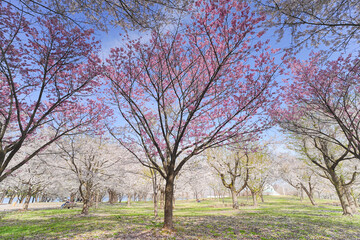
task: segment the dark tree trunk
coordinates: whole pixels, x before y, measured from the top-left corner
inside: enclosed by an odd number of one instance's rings
[[[12,204],[13,200],[14,200],[15,194],[14,194],[10,195],[10,197],[8,203],[8,204]]]
[[[118,198],[116,192],[110,189],[108,189],[109,201],[110,204],[115,204],[113,203],[117,202]]]
[[[164,229],[173,230],[173,208],[174,188],[174,184],[175,174],[173,173],[169,173],[166,179],[165,192],[165,197],[164,216],[164,225],[163,227]]]

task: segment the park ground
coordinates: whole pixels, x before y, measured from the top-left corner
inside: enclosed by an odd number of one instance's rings
[[[105,203],[101,204],[98,209],[91,209],[89,216],[81,216],[81,208],[67,209],[55,209],[23,211],[1,211],[0,216],[0,239],[130,239],[259,239],[263,240],[270,239],[360,239],[360,216],[347,217],[343,216],[341,208],[329,200],[319,200],[319,206],[311,206],[307,201],[301,201],[295,197],[273,196],[266,196],[265,202],[256,207],[251,207],[251,201],[243,197],[240,201],[242,206],[237,210],[232,210],[230,199],[225,199],[225,202],[217,200],[204,200],[199,203],[194,200],[176,202],[174,213],[175,232],[166,232],[162,230],[162,214],[157,220],[153,216],[152,202],[135,202],[129,207],[123,204],[116,204],[112,205]]]

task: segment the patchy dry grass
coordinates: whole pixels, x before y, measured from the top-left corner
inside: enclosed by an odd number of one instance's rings
[[[198,203],[194,201],[177,201],[174,213],[174,218],[176,231],[171,233],[162,231],[162,219],[154,219],[152,210],[151,203],[134,203],[132,207],[128,207],[118,204],[114,205],[102,204],[99,209],[92,209],[89,216],[82,216],[79,209],[36,210],[25,212],[9,212],[4,215],[0,223],[0,239],[259,239],[263,240],[268,239],[360,239],[360,216],[344,217],[340,208],[323,201],[318,206],[314,207],[309,204],[290,197],[267,197],[259,207],[255,208],[249,205],[242,206],[239,210],[231,209],[230,199],[226,199],[224,203],[213,200],[205,200]],[[242,199],[245,204],[247,199]]]

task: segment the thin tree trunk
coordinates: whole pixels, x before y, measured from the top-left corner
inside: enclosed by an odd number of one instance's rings
[[[153,196],[154,212],[154,217],[157,218],[158,216],[158,192],[157,179],[156,172],[153,172],[152,182],[153,186]]]
[[[97,209],[99,205],[99,199],[100,195],[98,189],[95,194],[95,209]]]
[[[164,208],[164,202],[165,196],[165,192],[163,188],[161,188],[160,191],[160,208]]]
[[[128,194],[127,202],[127,206],[130,207],[131,205],[131,199],[132,195]]]
[[[156,193],[154,192],[153,200],[154,202],[154,217],[157,218],[158,216],[158,202],[157,191]]]

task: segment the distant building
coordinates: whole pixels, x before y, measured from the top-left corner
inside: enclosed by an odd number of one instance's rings
[[[270,185],[266,185],[263,192],[263,195],[273,195],[271,196],[277,195],[281,195],[273,188],[274,187]]]

